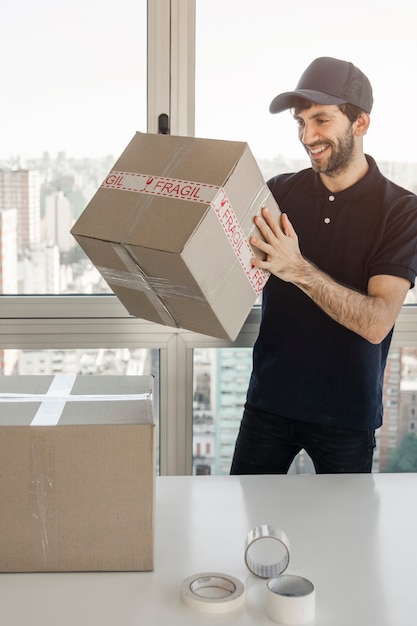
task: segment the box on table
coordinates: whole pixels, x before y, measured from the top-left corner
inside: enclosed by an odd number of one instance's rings
[[[152,376],[76,376],[59,375],[55,376],[0,376],[0,499],[2,510],[0,517],[0,572],[92,571],[140,571],[153,569],[154,484],[155,478],[154,453],[154,427],[152,405]]]
[[[249,237],[257,231],[252,219],[265,205],[274,215],[279,216],[279,209],[247,144],[240,142],[151,134],[136,133],[71,230],[72,234],[129,313],[140,318],[221,338],[234,340],[238,334],[269,276],[267,272],[252,267],[251,257],[261,254],[250,246]]]

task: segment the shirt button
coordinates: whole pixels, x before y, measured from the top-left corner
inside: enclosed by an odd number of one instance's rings
[[[328,199],[329,199],[329,201],[333,202],[335,199],[334,195],[330,195]]]
[[[325,224],[329,224],[331,220],[329,219],[331,218],[328,217],[324,218],[324,222]]]

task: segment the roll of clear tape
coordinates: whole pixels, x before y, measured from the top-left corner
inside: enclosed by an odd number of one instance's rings
[[[189,607],[207,613],[220,613],[237,610],[244,604],[244,586],[241,581],[231,575],[215,572],[206,572],[191,576],[184,580],[181,587],[181,599],[184,604]]]
[[[275,577],[283,573],[288,567],[290,556],[289,540],[284,532],[267,524],[262,524],[249,531],[245,544],[245,562],[249,570],[255,575],[265,579]]]
[[[315,613],[315,588],[312,582],[305,578],[292,575],[281,575],[271,579],[267,583],[267,615],[272,620],[290,626],[300,626],[313,620]]]

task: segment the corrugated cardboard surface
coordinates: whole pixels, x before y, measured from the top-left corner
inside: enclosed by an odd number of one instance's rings
[[[53,378],[48,376],[0,377],[0,499],[2,506],[0,517],[0,572],[92,571],[137,571],[153,569],[154,480],[154,428],[151,397],[152,377],[77,376],[71,393],[76,395],[91,394],[120,395],[120,400],[67,402],[57,426],[31,426],[30,422],[39,407],[40,402],[4,402],[5,393],[46,394]],[[148,399],[132,400],[121,398],[130,394],[149,394]]]
[[[174,192],[171,197],[121,189],[100,187],[72,229],[73,235],[129,312],[133,315],[159,323],[232,340],[236,338],[259,294],[254,289],[210,201],[205,202],[179,198]],[[252,220],[265,205],[277,216],[279,211],[247,143],[137,133],[113,167],[112,171],[135,173],[179,181],[195,182],[223,190],[247,242],[256,229]]]

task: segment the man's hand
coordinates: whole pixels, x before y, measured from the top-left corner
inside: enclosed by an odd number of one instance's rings
[[[271,214],[267,208],[263,208],[261,216],[255,216],[255,223],[265,240],[251,236],[250,243],[265,254],[265,260],[261,260],[256,258],[252,258],[252,264],[257,267],[268,270],[268,271],[286,282],[297,282],[297,276],[302,276],[305,272],[309,264],[302,256],[299,248],[298,237],[288,217],[285,213],[281,215],[281,225]]]

